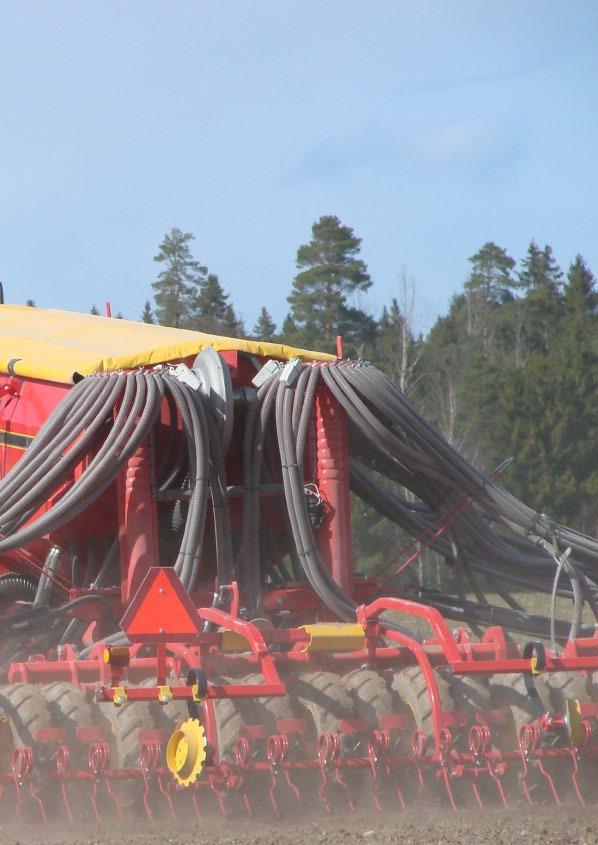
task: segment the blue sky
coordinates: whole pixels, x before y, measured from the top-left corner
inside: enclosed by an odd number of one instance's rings
[[[374,285],[364,304],[375,314],[397,291],[401,267],[415,278],[423,323],[443,311],[468,274],[467,258],[487,240],[494,240],[519,259],[531,238],[550,244],[565,267],[579,251],[598,275],[598,2],[356,2],[352,0],[221,2],[13,2],[0,3],[0,274],[8,300],[84,311],[107,298],[128,317],[137,319],[158,268],[152,259],[163,233],[173,226],[196,234],[195,253],[219,278],[250,327],[263,303],[280,322],[286,311],[297,246],[309,239],[311,223],[323,214],[336,214],[360,236]]]

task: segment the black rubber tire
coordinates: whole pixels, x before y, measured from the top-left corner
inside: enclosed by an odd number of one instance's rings
[[[216,755],[219,761],[234,762],[236,748],[243,726],[253,724],[263,724],[262,712],[256,700],[247,698],[230,699],[224,698],[222,699],[213,699],[205,706],[213,706],[215,716],[217,739]],[[227,678],[210,678],[211,683],[218,684],[227,684],[258,683],[261,676],[250,676],[246,678],[232,680]]]
[[[92,709],[81,689],[73,684],[60,681],[41,686],[40,691],[44,698],[50,712],[53,725],[67,731],[70,739],[75,738],[76,729],[80,727],[88,727],[94,724]]]
[[[232,699],[220,699],[213,702],[215,713],[217,736],[217,755],[220,762],[233,762],[236,747],[242,728],[245,723],[237,703]]]
[[[473,720],[476,713],[485,711],[490,708],[490,690],[488,682],[485,678],[473,675],[449,675],[447,679],[449,686],[449,690],[455,709],[467,711]]]
[[[429,737],[434,736],[434,730],[431,701],[426,681],[420,666],[416,665],[407,668],[395,674],[390,686],[397,696],[402,711],[413,719],[414,725]],[[450,684],[444,672],[435,672],[441,707],[446,710],[454,710],[454,704],[450,692]]]
[[[352,700],[339,676],[330,672],[320,671],[302,675],[292,686],[290,692],[291,703],[297,715],[304,716],[308,713],[316,735],[321,733],[338,731],[338,723],[343,720],[351,719],[354,714]]]
[[[343,683],[352,701],[356,718],[368,721],[370,729],[378,729],[378,717],[393,714],[394,710],[392,695],[384,678],[373,670],[365,668],[358,668],[343,677]]]
[[[587,679],[579,672],[559,672],[555,673],[546,673],[543,677],[549,688],[551,702],[554,712],[563,714],[567,699],[576,699],[583,703],[590,703],[592,700],[588,686]]]
[[[241,698],[237,699],[217,699],[212,702],[215,714],[217,737],[217,758],[230,761],[234,759],[234,751],[244,725],[267,723],[273,727],[276,719],[292,716],[289,705],[286,710],[281,710],[280,699],[267,698],[256,699]],[[157,727],[165,731],[168,737],[183,721],[190,718],[186,701],[174,701],[163,705],[153,701],[149,706]],[[263,677],[259,674],[233,680],[237,684],[256,684],[263,683]],[[230,678],[211,678],[209,682],[225,684],[234,683]],[[183,680],[170,677],[166,681],[169,686],[181,685]],[[155,686],[155,679],[151,678],[143,682],[141,686]]]
[[[28,746],[35,749],[37,745],[36,738],[36,731],[52,726],[52,717],[39,687],[23,683],[13,683],[0,687],[0,718],[7,721],[12,737],[13,747],[22,746]]]
[[[108,724],[112,768],[138,768],[140,764],[140,756],[141,744],[139,740],[139,731],[149,729],[155,729],[156,725],[149,704],[145,702],[126,702],[118,707],[111,704],[102,705],[100,712]]]
[[[527,689],[524,675],[520,673],[513,673],[494,676],[490,685],[492,708],[508,708],[511,716],[511,724],[499,728],[501,743],[508,738],[513,747],[507,750],[516,750],[518,746],[520,729],[524,725],[534,721],[543,713],[553,710],[549,686],[540,675],[533,677],[534,685],[537,692],[537,697],[530,696]]]
[[[289,695],[275,697],[264,697],[252,700],[251,705],[253,709],[252,716],[254,720],[253,724],[266,724],[274,730],[276,721],[293,717],[291,701]],[[239,683],[248,684],[259,684],[264,683],[263,676],[257,672],[243,678]]]

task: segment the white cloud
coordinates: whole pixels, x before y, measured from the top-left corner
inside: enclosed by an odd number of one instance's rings
[[[425,170],[445,170],[468,171],[489,176],[512,169],[525,154],[525,147],[520,135],[514,127],[503,121],[485,118],[479,118],[447,124],[415,134],[404,140],[403,147],[414,163]]]
[[[416,170],[426,172],[454,172],[487,179],[508,177],[512,174],[516,165],[526,154],[521,132],[512,122],[489,118],[476,118],[440,125],[426,130],[414,131],[401,131],[373,124],[354,127],[344,134],[322,140],[309,149],[286,177],[285,182],[312,182],[327,183],[340,181],[359,171],[377,171],[389,176]]]

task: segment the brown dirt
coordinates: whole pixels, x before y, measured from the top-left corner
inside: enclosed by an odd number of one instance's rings
[[[0,842],[5,845],[112,845],[117,842],[121,845],[196,845],[200,836],[201,845],[343,845],[390,843],[409,845],[475,845],[481,844],[504,845],[521,842],[527,845],[593,845],[598,842],[598,806],[584,809],[572,804],[565,807],[543,806],[473,812],[434,809],[430,812],[411,809],[392,817],[374,812],[330,815],[318,814],[311,822],[298,823],[288,820],[266,822],[240,815],[229,820],[208,818],[200,824],[161,822],[153,824],[140,820],[135,824],[88,826],[14,824],[0,825]]]

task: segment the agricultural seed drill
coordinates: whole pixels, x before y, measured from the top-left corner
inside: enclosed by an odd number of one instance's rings
[[[144,811],[149,817],[303,807],[406,806],[422,792],[441,792],[450,806],[552,800],[573,793],[582,804],[593,797],[597,751],[592,679],[598,664],[598,638],[586,619],[597,612],[598,543],[524,506],[468,463],[421,417],[385,375],[370,365],[274,344],[231,339],[95,316],[6,305],[0,306],[0,672],[0,813],[40,818]],[[351,496],[358,497],[412,538],[377,571],[362,574],[352,551]],[[424,550],[453,568],[455,595],[445,595],[417,583],[414,561]],[[528,613],[511,592],[525,589],[554,596],[548,616]],[[570,599],[570,618],[556,618],[556,598]],[[503,603],[487,602],[488,585]]]

